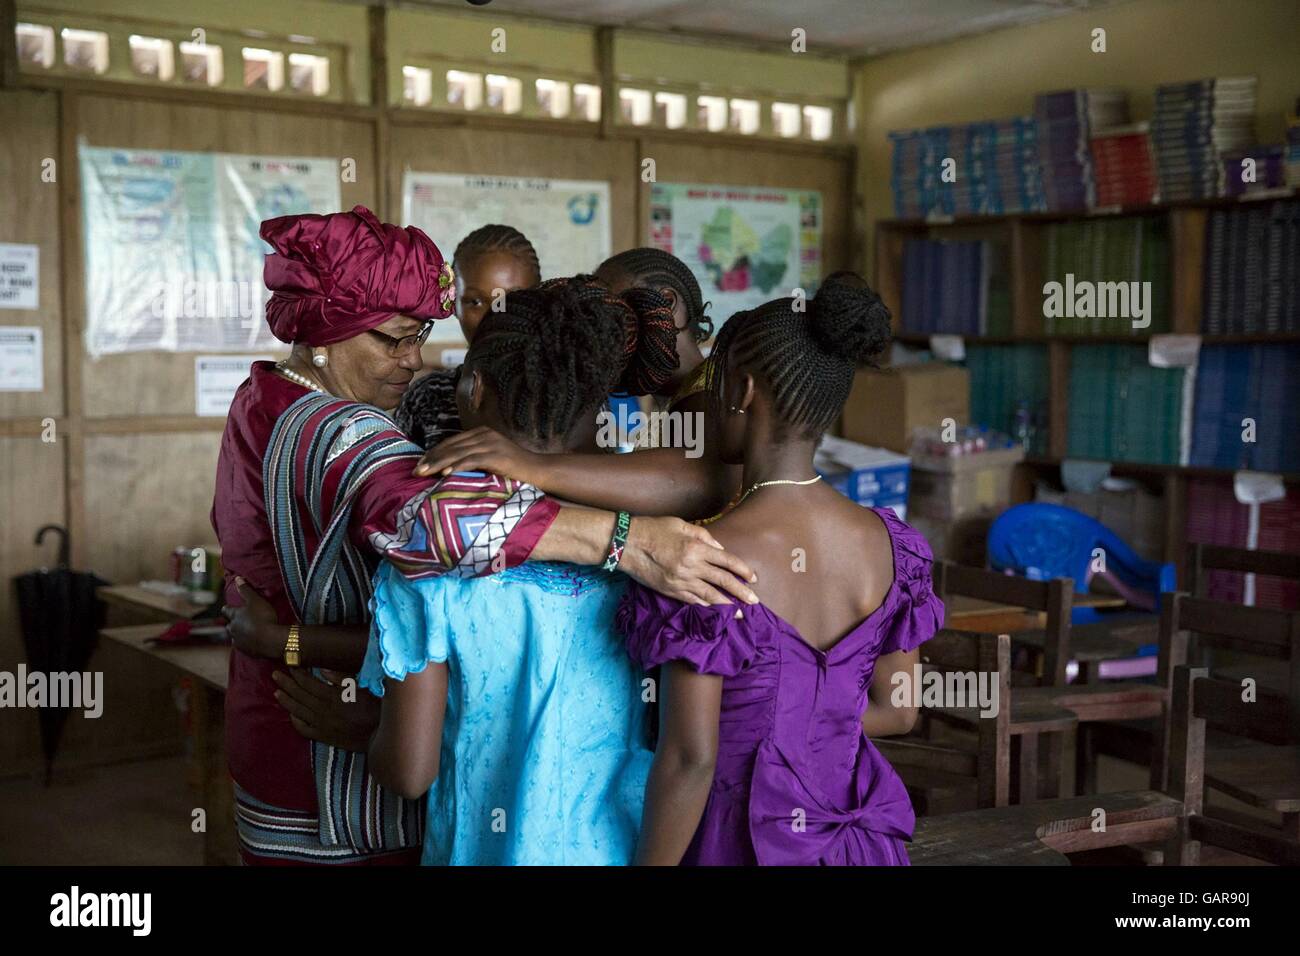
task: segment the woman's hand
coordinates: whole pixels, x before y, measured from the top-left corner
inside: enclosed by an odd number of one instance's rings
[[[281,657],[285,640],[285,628],[279,624],[274,607],[249,586],[241,577],[235,577],[235,583],[242,602],[241,607],[223,606],[223,614],[228,620],[227,631],[235,647],[248,655],[276,659]]]
[[[321,680],[308,671],[300,669],[273,672],[272,677],[278,688],[274,697],[289,713],[294,727],[304,737],[354,752],[366,752],[373,734],[379,725],[381,706],[379,698],[358,687],[349,688],[356,700],[345,700],[342,680],[350,677],[355,683],[355,676],[323,671],[334,683]]]
[[[632,519],[624,552],[619,568],[645,586],[682,602],[700,605],[732,603],[730,595],[746,603],[758,603],[758,596],[746,585],[757,582],[757,575],[739,558],[728,552],[703,528],[674,517],[637,517]]]
[[[449,437],[425,453],[415,470],[417,476],[444,476],[459,471],[480,471],[507,477],[526,483],[537,484],[542,456],[526,450],[507,437],[485,426],[479,426]]]

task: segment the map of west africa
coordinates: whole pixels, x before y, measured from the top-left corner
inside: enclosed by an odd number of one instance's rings
[[[710,221],[702,227],[698,254],[701,262],[720,292],[742,292],[756,286],[766,296],[784,277],[793,240],[793,229],[786,223],[775,225],[760,239],[755,230],[731,207],[723,206],[718,208]]]

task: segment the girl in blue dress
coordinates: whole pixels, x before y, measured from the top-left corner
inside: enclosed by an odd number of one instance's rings
[[[622,576],[597,568],[535,561],[486,578],[427,577],[384,561],[375,579],[372,629],[359,683],[383,698],[381,721],[369,747],[370,769],[381,783],[412,799],[428,793],[424,865],[627,864],[633,859],[651,753],[647,748],[646,727],[650,699],[611,624],[624,587]],[[662,304],[627,301],[576,282],[559,282],[506,295],[504,312],[486,316],[466,356],[456,398],[465,425],[490,425],[539,452],[576,451],[589,442],[594,412],[610,391],[648,370],[628,368],[638,362],[637,336],[665,318]],[[504,532],[481,515],[456,513],[454,500],[440,498],[438,522],[416,522],[416,529],[474,520],[484,524],[475,541]],[[614,545],[628,525],[620,521],[610,527]],[[518,494],[537,494],[529,485]]]

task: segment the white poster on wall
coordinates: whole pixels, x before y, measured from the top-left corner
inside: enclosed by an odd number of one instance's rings
[[[264,257],[271,248],[257,235],[262,220],[288,214],[337,212],[341,204],[338,161],[326,158],[261,157],[208,153],[117,149],[83,146],[78,147],[83,186],[86,277],[86,349],[91,355],[140,350],[199,351],[236,351],[277,346],[263,318],[267,293],[261,280]]]
[[[402,225],[415,225],[426,231],[447,257],[451,257],[458,243],[471,231],[491,223],[510,225],[524,234],[536,249],[543,278],[593,272],[611,253],[610,188],[607,181],[580,181],[538,178],[408,172],[404,173]],[[435,341],[458,341],[461,337],[456,322],[437,322],[431,337]]]
[[[35,245],[0,243],[0,309],[35,310],[39,308],[39,247]]]
[[[43,391],[43,334],[41,328],[28,326],[0,326],[0,391]]]
[[[248,378],[252,362],[274,360],[271,355],[201,355],[195,357],[195,415],[201,417],[225,417],[238,387]]]

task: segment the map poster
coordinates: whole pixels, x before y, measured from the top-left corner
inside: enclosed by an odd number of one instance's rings
[[[258,235],[261,220],[285,214],[338,212],[341,202],[338,160],[326,158],[257,157],[209,153],[104,148],[79,146],[84,203],[84,252],[86,264],[86,349],[90,355],[143,350],[194,351],[241,351],[283,347],[266,328],[264,306],[268,296],[262,281],[263,261],[270,248]]]
[[[408,171],[404,174],[402,225],[415,225],[426,231],[449,259],[464,236],[481,226],[494,223],[510,225],[524,234],[536,249],[543,279],[593,271],[611,254],[610,191],[609,182],[492,176],[473,174],[440,174]],[[430,340],[437,342],[461,341],[460,329],[454,321],[436,323]]]
[[[729,316],[775,298],[791,296],[795,287],[812,296],[821,278],[822,204],[820,192],[759,187],[700,184],[655,183],[651,188],[650,244],[682,259],[697,277],[717,331]]]

